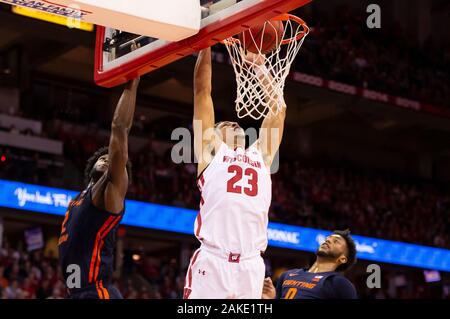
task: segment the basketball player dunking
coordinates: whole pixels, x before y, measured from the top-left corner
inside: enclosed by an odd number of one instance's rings
[[[128,135],[131,128],[135,109],[136,94],[139,78],[128,83],[117,105],[111,127],[110,146],[99,149],[88,161],[85,172],[87,187],[70,204],[63,221],[59,244],[59,253],[60,263],[69,293],[69,298],[80,299],[122,299],[121,293],[111,284],[113,269],[113,264],[116,232],[125,210],[124,202],[131,176],[131,165],[128,160]],[[76,287],[77,279],[80,284]]]
[[[261,298],[265,270],[265,266],[261,255],[267,247],[268,212],[271,201],[271,186],[270,167],[280,144],[284,125],[285,109],[276,116],[267,117],[262,124],[258,140],[246,150],[244,130],[235,122],[220,122],[216,124],[211,93],[212,66],[211,61],[211,50],[208,48],[200,52],[195,69],[194,80],[194,148],[198,163],[198,185],[201,192],[200,210],[194,226],[194,233],[201,243],[201,247],[192,256],[186,278],[184,298],[212,298],[216,299],[237,298],[246,298],[257,299]],[[201,129],[196,125],[201,123]]]

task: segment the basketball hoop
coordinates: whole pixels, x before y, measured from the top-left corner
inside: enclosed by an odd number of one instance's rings
[[[284,14],[263,23],[263,25],[257,27],[256,33],[246,30],[236,37],[231,37],[221,42],[227,47],[235,73],[237,85],[236,111],[239,118],[249,116],[256,120],[272,115],[276,115],[286,106],[283,101],[283,93],[286,79],[290,71],[291,66],[301,47],[305,38],[309,32],[309,28],[303,20],[293,15]],[[266,47],[265,36],[266,32],[277,38],[272,43],[270,49]]]

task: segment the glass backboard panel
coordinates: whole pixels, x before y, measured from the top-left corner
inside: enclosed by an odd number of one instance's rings
[[[201,0],[202,19],[200,32],[192,37],[176,42],[172,42],[135,34],[124,32],[110,28],[98,27],[97,36],[95,80],[97,84],[107,87],[118,85],[134,77],[151,71],[221,41],[242,31],[251,26],[292,10],[310,2],[312,0]],[[141,47],[135,51],[131,53],[131,45],[134,41]]]

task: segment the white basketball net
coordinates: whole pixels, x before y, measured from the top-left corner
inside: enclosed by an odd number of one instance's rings
[[[291,65],[299,51],[307,34],[309,33],[309,29],[303,21],[295,16],[295,20],[286,17],[294,17],[289,15],[284,15],[286,20],[283,19],[284,29],[284,33],[281,39],[277,39],[276,43],[281,43],[271,52],[264,54],[261,51],[263,37],[261,37],[261,43],[257,43],[251,32],[243,33],[240,40],[236,38],[229,38],[223,41],[227,48],[235,72],[237,85],[236,111],[239,118],[249,116],[256,120],[272,115],[277,115],[282,109],[286,107],[283,97],[283,93],[286,79],[290,71]],[[244,48],[248,48],[249,40],[259,51],[254,54],[246,52]],[[277,36],[279,35],[274,26],[270,21],[264,23],[263,35],[266,28],[273,28]]]

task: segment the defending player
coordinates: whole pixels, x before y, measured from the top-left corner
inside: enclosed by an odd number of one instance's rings
[[[244,130],[235,122],[222,122],[215,124],[215,120],[211,89],[212,68],[211,63],[211,52],[209,48],[200,52],[194,73],[194,143],[195,153],[198,160],[198,183],[201,193],[200,211],[196,219],[194,233],[201,243],[201,247],[192,256],[185,283],[184,298],[261,298],[265,270],[265,266],[261,255],[267,247],[268,212],[271,201],[271,186],[270,167],[280,144],[284,125],[285,114],[284,110],[276,116],[270,116],[265,119],[261,127],[259,139],[246,150]]]
[[[326,239],[316,252],[317,257],[316,261],[310,269],[295,269],[284,272],[278,280],[277,288],[274,287],[271,278],[265,278],[262,299],[356,299],[357,295],[356,291],[352,283],[338,272],[347,271],[356,261],[356,251],[355,244],[348,230],[346,231],[336,231]]]
[[[128,159],[128,135],[131,128],[135,109],[136,94],[139,78],[128,83],[117,105],[111,127],[111,133],[109,147],[102,148],[95,153],[88,161],[85,172],[87,187],[70,204],[63,222],[59,243],[59,253],[60,263],[69,293],[69,298],[80,299],[122,299],[120,292],[111,285],[116,232],[125,210],[125,198],[131,176],[131,165]],[[76,287],[78,281],[80,286]]]

